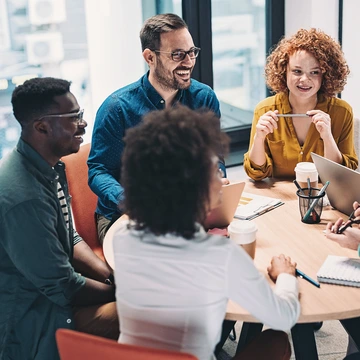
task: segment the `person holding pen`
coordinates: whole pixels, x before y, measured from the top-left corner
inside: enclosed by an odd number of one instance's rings
[[[351,226],[354,224],[359,224],[360,220],[360,204],[358,201],[354,201],[353,205],[354,211],[349,217],[349,219],[344,221],[341,217],[335,223],[329,222],[326,228],[326,237],[330,240],[337,242],[340,246],[354,250],[358,252],[360,258],[360,230],[358,226]],[[349,341],[347,351],[347,355],[346,360],[352,360],[360,359],[360,353],[351,337],[349,335]]]
[[[265,72],[267,86],[276,94],[260,102],[255,108],[250,140],[249,150],[244,156],[244,168],[249,177],[255,180],[261,180],[268,177],[294,177],[294,168],[298,162],[312,162],[310,153],[314,152],[329,159],[353,169],[357,169],[358,159],[354,149],[353,114],[351,106],[343,100],[337,98],[336,94],[342,91],[346,83],[349,69],[340,46],[336,41],[322,31],[313,28],[309,30],[301,29],[291,37],[282,39],[272,53],[268,56]]]

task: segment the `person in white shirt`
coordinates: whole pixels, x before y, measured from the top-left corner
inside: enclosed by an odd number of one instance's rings
[[[243,249],[227,238],[206,233],[202,225],[209,211],[220,203],[222,184],[218,168],[216,154],[220,144],[228,146],[228,137],[220,131],[219,120],[212,112],[196,112],[181,106],[149,113],[140,125],[128,130],[125,139],[126,144],[122,160],[122,171],[121,180],[126,194],[122,209],[130,218],[121,224],[113,234],[117,307],[120,318],[120,343],[132,344],[191,353],[201,360],[215,359],[213,352],[219,340],[229,298],[238,303],[260,321],[275,330],[266,330],[234,359],[290,359],[291,352],[287,332],[296,322],[300,313],[295,265],[289,257],[282,255],[273,258],[268,269],[269,275],[277,283],[273,291],[267,280],[256,268],[252,260]]]

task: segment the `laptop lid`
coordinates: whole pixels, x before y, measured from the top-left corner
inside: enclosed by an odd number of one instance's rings
[[[239,202],[240,198],[245,186],[245,182],[240,182],[238,183],[232,183],[228,185],[223,185],[222,190],[222,203],[216,208],[211,211],[208,216],[204,224],[205,229],[220,228],[228,226],[233,219],[235,212]]]
[[[355,200],[360,201],[360,173],[323,157],[315,153],[311,153],[312,158],[319,174],[320,179],[323,184],[328,180],[330,183],[326,191],[329,200],[332,206],[345,214],[349,215],[354,210],[352,205]]]

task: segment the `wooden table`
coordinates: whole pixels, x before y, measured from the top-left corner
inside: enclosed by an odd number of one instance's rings
[[[357,257],[358,252],[340,247],[338,244],[327,239],[323,232],[327,223],[341,217],[347,217],[329,206],[323,209],[320,224],[305,224],[301,222],[295,185],[289,181],[276,181],[268,179],[260,182],[247,181],[245,191],[251,193],[278,198],[282,200],[285,204],[253,220],[258,226],[255,262],[257,268],[267,276],[267,267],[270,263],[271,257],[282,253],[291,257],[297,264],[298,268],[314,279],[321,265],[329,254],[353,257]],[[300,289],[301,314],[297,325],[292,328],[292,335],[295,353],[297,360],[310,360],[318,358],[313,328],[311,323],[328,320],[340,320],[345,328],[352,336],[355,342],[360,345],[360,303],[360,289],[356,288],[336,285],[322,284],[320,289],[302,279],[299,279]],[[226,317],[224,328],[222,339],[218,348],[220,349],[236,321],[244,321],[243,329],[238,344],[238,351],[261,330],[263,325],[240,306],[230,300],[228,305]],[[109,230],[105,237],[103,247],[104,255],[110,266],[114,266],[112,243],[112,235],[121,220],[119,219]]]
[[[344,215],[328,206],[323,209],[320,224],[305,224],[301,222],[295,184],[288,181],[276,181],[270,179],[260,182],[246,181],[245,192],[280,198],[285,204],[253,220],[258,226],[256,253],[254,261],[258,269],[268,276],[266,270],[272,257],[282,253],[289,256],[296,262],[298,268],[314,279],[318,270],[328,255],[336,255],[354,257],[358,256],[356,251],[343,248],[336,243],[327,239],[323,232],[327,223],[335,220],[339,217],[348,218]],[[311,323],[328,320],[340,320],[346,329],[353,336],[355,341],[360,345],[360,320],[356,318],[360,316],[360,288],[326,284],[322,284],[320,289],[302,279],[299,279],[300,291],[301,314],[298,323],[292,330],[296,359],[318,359],[314,335]],[[240,320],[246,322],[239,343],[239,349],[257,332],[262,329],[262,324],[255,325],[259,322],[239,305],[229,300],[226,317],[229,320]]]

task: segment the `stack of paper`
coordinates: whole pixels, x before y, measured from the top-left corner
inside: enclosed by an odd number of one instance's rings
[[[263,196],[243,192],[234,216],[236,218],[244,220],[250,220],[267,212],[283,204],[283,202],[279,199]]]

